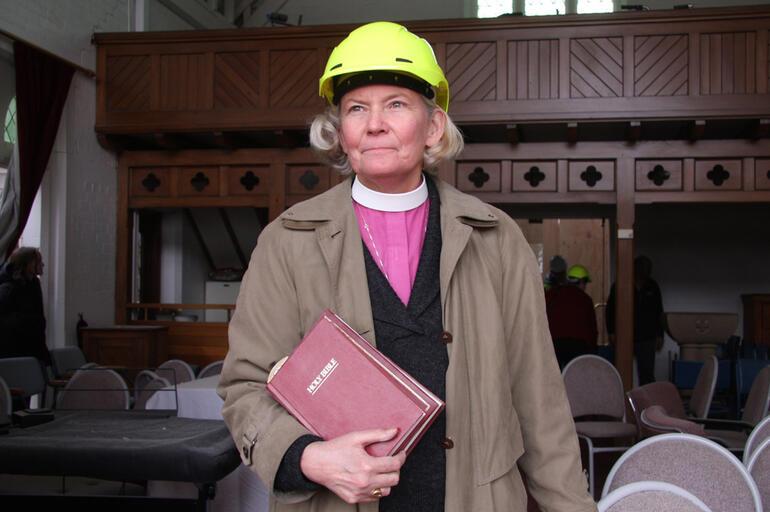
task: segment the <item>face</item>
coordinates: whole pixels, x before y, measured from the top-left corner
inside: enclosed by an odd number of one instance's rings
[[[443,134],[445,122],[444,112],[437,108],[429,118],[424,101],[419,93],[402,87],[387,85],[369,85],[354,89],[343,96],[340,102],[340,127],[338,131],[341,145],[360,181],[370,189],[388,193],[403,193],[414,189],[420,185],[424,150],[438,142]]]

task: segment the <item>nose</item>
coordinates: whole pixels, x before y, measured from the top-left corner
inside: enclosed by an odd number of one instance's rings
[[[378,108],[372,108],[369,113],[367,121],[367,129],[368,133],[373,134],[377,134],[386,131],[386,125],[382,109]]]

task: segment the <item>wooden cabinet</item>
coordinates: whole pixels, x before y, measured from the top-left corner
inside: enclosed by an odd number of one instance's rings
[[[747,295],[742,295],[743,303],[743,317],[744,339],[744,344],[752,344],[756,346],[770,346],[770,294],[751,294]]]
[[[95,362],[101,365],[121,367],[128,369],[139,369],[156,367],[168,358],[167,338],[168,326],[128,325],[118,325],[106,327],[87,327],[82,330],[83,350],[89,362]]]

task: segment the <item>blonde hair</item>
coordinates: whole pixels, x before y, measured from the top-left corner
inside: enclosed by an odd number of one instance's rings
[[[350,174],[353,170],[350,164],[348,157],[341,148],[338,132],[340,125],[339,106],[333,106],[329,105],[324,113],[316,115],[310,126],[310,144],[322,160],[343,175]],[[455,158],[463,149],[464,143],[462,134],[446,112],[442,109],[431,99],[421,96],[425,105],[428,118],[432,116],[437,108],[444,114],[446,121],[443,134],[440,140],[434,145],[425,149],[423,160],[423,168],[428,172],[435,172],[441,163]]]

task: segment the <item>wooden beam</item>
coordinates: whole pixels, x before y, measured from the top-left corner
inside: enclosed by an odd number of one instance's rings
[[[519,132],[517,124],[506,124],[506,133],[508,141],[511,145],[517,145],[519,142]]]
[[[128,148],[128,140],[125,136],[113,134],[97,133],[97,141],[102,148],[115,153],[120,153]]]
[[[633,369],[634,293],[633,270],[635,203],[634,195],[635,179],[634,172],[635,166],[633,157],[618,158],[617,165],[617,196],[616,200],[617,230],[616,270],[615,283],[615,316],[616,320],[615,331],[616,340],[615,345],[616,352],[615,359],[616,366],[621,376],[625,389],[629,390],[633,385]]]
[[[232,150],[250,146],[246,138],[236,133],[220,131],[214,131],[213,135],[216,145],[224,149]]]
[[[770,132],[770,119],[759,119],[754,129],[751,138],[754,140],[756,140],[767,137]]]
[[[170,133],[155,133],[153,136],[155,141],[162,149],[175,150],[182,149],[187,146],[184,137],[178,134]]]
[[[641,125],[640,121],[630,121],[627,127],[626,133],[628,142],[633,143],[637,142],[640,138],[641,132]]]
[[[567,140],[569,144],[575,144],[578,139],[578,123],[574,122],[567,123]]]
[[[696,120],[693,124],[690,131],[690,141],[695,142],[701,138],[705,132],[706,122],[705,120]]]

